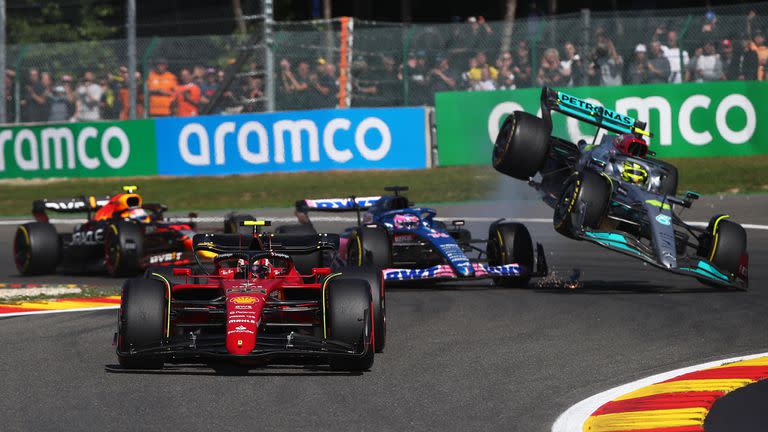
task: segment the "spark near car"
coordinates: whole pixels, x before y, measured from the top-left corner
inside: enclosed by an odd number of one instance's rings
[[[748,288],[748,258],[746,230],[726,214],[717,214],[711,217],[706,227],[695,226],[685,222],[675,210],[689,208],[700,195],[690,191],[678,196],[678,169],[672,165],[656,158],[645,139],[653,136],[646,130],[646,124],[636,119],[556,90],[544,87],[541,94],[541,118],[518,110],[506,118],[495,141],[492,158],[493,167],[501,173],[525,181],[540,193],[544,201],[554,209],[553,221],[555,230],[566,237],[590,242],[639,259],[664,270],[694,277],[707,284],[723,287]],[[591,143],[581,140],[575,143],[552,135],[552,110],[596,126],[595,135]],[[599,137],[602,130],[609,132]]]

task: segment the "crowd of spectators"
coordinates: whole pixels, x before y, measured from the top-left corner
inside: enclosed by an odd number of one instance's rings
[[[707,10],[699,24],[694,24],[685,37],[685,46],[681,49],[679,29],[657,24],[646,38],[641,34],[617,36],[598,25],[592,32],[588,48],[576,40],[561,40],[553,47],[540,39],[541,14],[528,18],[525,37],[502,44],[500,32],[480,17],[472,17],[454,28],[451,40],[441,48],[426,44],[427,49],[413,48],[401,59],[400,53],[383,50],[371,53],[358,50],[350,65],[349,93],[352,106],[432,105],[437,91],[483,91],[547,86],[564,87],[587,85],[614,86],[630,84],[698,82],[725,80],[767,80],[768,47],[763,31],[756,23],[756,13],[750,10],[739,29],[722,29],[714,12]],[[258,112],[265,110],[264,77],[259,64],[253,63],[233,79],[226,79],[224,69],[200,65],[170,65],[166,59],[158,58],[144,80],[137,72],[137,117],[150,116],[195,116],[203,112],[214,113]],[[13,71],[6,71],[6,99],[8,118],[14,121],[16,103],[14,85],[17,81],[21,122],[62,122],[128,118],[128,70],[121,66],[116,73],[96,73],[87,69],[78,77],[30,68],[20,77]],[[275,75],[277,110],[335,107],[339,104],[339,69],[331,59],[311,53],[294,52],[278,60]]]
[[[78,79],[67,73],[57,76],[47,71],[41,71],[36,68],[27,69],[25,76],[18,76],[14,70],[7,70],[5,78],[6,92],[6,114],[9,122],[16,122],[15,85],[18,79],[20,123],[91,121],[129,119],[128,67],[120,66],[117,73],[106,73],[100,76],[87,69]],[[159,58],[144,82],[141,72],[136,73],[137,118],[144,118],[144,99],[147,94],[148,117],[174,116],[197,116],[217,92],[224,76],[223,70],[204,66],[181,67],[176,74],[170,70],[166,59]],[[240,112],[258,112],[264,110],[263,82],[260,73],[243,74],[218,96],[217,103],[211,109],[211,113]]]

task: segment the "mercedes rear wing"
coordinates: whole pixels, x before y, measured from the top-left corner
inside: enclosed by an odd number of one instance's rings
[[[618,113],[602,106],[594,104],[551,88],[543,87],[541,95],[541,104],[542,118],[551,126],[551,111],[553,110],[609,131],[620,134],[630,133],[635,135],[639,138],[645,137],[653,137],[653,134],[646,130],[647,124],[627,115]]]
[[[82,197],[64,198],[46,198],[33,201],[32,213],[36,220],[44,222],[48,221],[47,211],[52,211],[60,213],[67,213],[71,214],[78,213],[90,213],[97,210],[108,203],[110,197],[80,196]]]

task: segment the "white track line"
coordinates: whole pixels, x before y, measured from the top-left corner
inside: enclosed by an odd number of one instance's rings
[[[585,399],[569,408],[558,417],[552,427],[552,432],[582,432],[584,424],[595,410],[618,397],[644,387],[688,373],[739,361],[768,356],[768,352],[714,361],[661,373],[613,388]]]
[[[0,313],[0,320],[7,317],[11,317],[31,315],[51,314],[58,313],[80,312],[95,311],[106,310],[119,309],[120,305],[111,305],[113,306],[108,306],[88,308],[63,309],[51,310],[34,311],[24,312],[17,312],[5,314]]]
[[[189,222],[210,223],[223,222],[223,216],[218,217],[200,217],[196,218],[180,217],[169,217],[168,220],[175,222]],[[469,222],[493,222],[500,219],[495,217],[465,217],[458,216],[454,217],[439,217],[435,219],[447,221],[459,219]],[[310,218],[315,222],[356,222],[356,217],[332,216],[321,216]],[[552,223],[552,218],[508,218],[511,220],[524,223]],[[7,225],[17,225],[34,221],[30,219],[1,219],[0,226]],[[77,224],[86,222],[86,219],[51,219],[50,222],[56,224]],[[295,217],[272,217],[266,216],[262,217],[272,222],[283,223],[297,222]],[[768,225],[756,224],[741,224],[745,229],[762,230],[768,231]],[[696,221],[685,222],[694,226],[707,226],[708,222]]]

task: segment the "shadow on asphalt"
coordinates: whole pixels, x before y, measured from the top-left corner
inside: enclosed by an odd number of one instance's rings
[[[679,294],[702,293],[737,293],[743,291],[725,289],[707,286],[702,284],[698,286],[679,286],[660,284],[655,282],[631,280],[622,281],[580,280],[575,288],[569,288],[565,282],[553,283],[551,287],[546,284],[535,288],[536,292],[555,294],[566,294],[570,295],[583,294],[601,295],[614,294],[625,294],[629,293],[638,294]]]
[[[332,371],[325,367],[312,366],[286,367],[282,366],[278,368],[274,368],[269,366],[259,367],[242,367],[230,365],[213,367],[209,366],[186,365],[180,366],[166,366],[162,369],[158,370],[150,369],[125,369],[117,364],[107,364],[104,368],[107,373],[122,374],[162,375],[197,376],[232,376],[245,377],[249,376],[253,377],[292,376],[360,376],[365,372]]]

